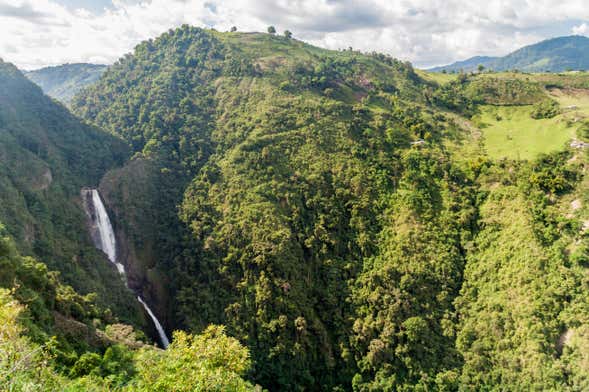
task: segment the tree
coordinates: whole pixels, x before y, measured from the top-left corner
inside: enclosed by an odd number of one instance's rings
[[[284,36],[288,39],[292,38],[292,32],[288,31],[290,30],[285,30],[284,32]]]
[[[270,26],[267,28],[267,32],[270,34],[275,34],[276,32],[276,30],[274,26]]]
[[[481,73],[485,70],[485,66],[481,64],[479,64],[477,68],[479,73]]]
[[[533,119],[549,119],[554,117],[561,113],[560,105],[555,101],[551,99],[545,99],[534,104],[533,109],[530,115]]]
[[[137,367],[138,371],[137,388],[142,391],[204,391],[233,391],[240,392],[253,391],[254,387],[242,378],[249,370],[251,362],[247,348],[243,347],[237,339],[226,336],[223,327],[211,325],[205,329],[201,335],[191,335],[184,332],[176,332],[172,343],[166,351],[147,348],[142,350],[137,357]]]
[[[236,32],[237,31],[237,27],[236,26],[232,26],[230,30],[232,32]]]

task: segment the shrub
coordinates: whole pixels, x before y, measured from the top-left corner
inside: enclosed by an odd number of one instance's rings
[[[534,106],[530,116],[534,119],[547,119],[552,118],[560,114],[560,106],[556,101],[552,100],[546,100],[538,102]]]

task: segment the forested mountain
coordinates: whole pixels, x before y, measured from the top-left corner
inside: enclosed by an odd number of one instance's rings
[[[199,330],[212,321],[226,324],[229,332],[252,348],[255,380],[274,390],[349,385],[355,368],[354,351],[366,356],[366,346],[352,347],[351,281],[363,271],[362,260],[376,254],[387,208],[391,208],[388,196],[411,163],[425,166],[444,182],[443,152],[413,151],[409,143],[423,137],[431,142],[442,138],[432,113],[403,100],[422,101],[421,88],[426,84],[408,65],[383,56],[366,56],[353,52],[328,52],[289,39],[262,34],[223,34],[185,27],[139,45],[134,54],[111,67],[99,83],[71,103],[76,113],[127,140],[137,155],[127,167],[104,178],[100,190],[115,212],[115,219],[133,230],[132,249],[154,249],[153,262],[170,283],[173,301],[159,299],[170,304],[169,325]],[[406,178],[408,188],[414,179]],[[148,210],[150,215],[135,213]]]
[[[100,81],[73,99],[73,112],[127,142],[134,155],[123,167],[106,173],[99,186],[115,222],[133,278],[150,298],[168,329],[202,330],[211,322],[226,325],[226,331],[250,349],[252,365],[248,378],[270,390],[377,390],[584,389],[589,381],[582,369],[589,355],[585,322],[589,318],[587,282],[587,239],[579,222],[585,207],[570,214],[565,211],[571,199],[587,193],[583,175],[587,156],[552,144],[537,147],[548,155],[530,154],[530,159],[493,159],[480,133],[513,120],[486,113],[515,105],[543,125],[556,115],[569,133],[582,123],[560,113],[549,88],[562,87],[557,93],[566,98],[573,79],[533,80],[512,76],[465,76],[441,84],[407,64],[379,54],[323,50],[292,39],[269,34],[223,33],[184,26],[143,43],[107,70]],[[587,88],[585,79],[574,80],[574,88]]]
[[[589,330],[589,177],[589,74],[428,74],[383,54],[323,50],[284,35],[216,31],[184,26],[138,45],[71,101],[71,111],[48,97],[11,64],[0,62],[0,342],[0,385],[10,390],[89,391],[268,391],[551,390],[577,391],[589,389]],[[110,246],[128,279],[124,283],[91,234],[97,211],[89,222],[81,192],[94,187],[112,224]],[[168,333],[177,330],[167,351],[148,344],[153,332],[135,297],[148,302]]]
[[[41,87],[46,94],[66,104],[72,99],[74,95],[84,88],[98,80],[107,67],[106,65],[102,65],[81,63],[76,63],[42,68],[24,73],[28,78]]]
[[[532,45],[526,46],[503,57],[482,57],[478,56],[464,61],[460,61],[449,65],[432,68],[431,72],[439,72],[443,71],[452,72],[462,71],[467,72],[476,71],[479,65],[483,65],[486,69],[497,71],[517,70],[525,72],[561,72],[571,70],[589,70],[589,38],[582,36],[570,36],[550,39]]]

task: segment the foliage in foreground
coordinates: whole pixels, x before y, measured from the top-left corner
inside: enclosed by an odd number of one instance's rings
[[[174,341],[166,351],[145,345],[131,327],[115,323],[108,311],[103,311],[94,304],[93,295],[81,296],[70,287],[61,284],[56,273],[49,272],[46,266],[29,257],[20,257],[13,243],[0,225],[0,391],[94,391],[117,390],[142,391],[247,391],[253,387],[241,378],[250,368],[249,352],[236,339],[226,336],[223,327],[210,326],[200,335],[193,336],[182,332],[175,333]]]
[[[139,350],[133,350],[123,345],[113,345],[102,354],[91,352],[83,353],[67,373],[60,371],[51,352],[51,340],[41,344],[32,342],[26,335],[21,320],[27,309],[18,302],[8,290],[0,288],[0,383],[2,390],[19,391],[185,391],[253,391],[254,387],[241,377],[249,370],[249,352],[234,339],[226,336],[222,327],[209,326],[202,335],[192,336],[181,332],[174,334],[174,341],[166,351],[147,346]]]

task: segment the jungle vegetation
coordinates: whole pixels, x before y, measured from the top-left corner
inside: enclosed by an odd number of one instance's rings
[[[53,180],[46,189],[24,187],[11,177],[13,211],[0,215],[6,226],[0,258],[13,272],[0,282],[0,314],[10,355],[0,361],[0,376],[19,386],[67,390],[315,390],[336,391],[583,390],[589,388],[589,278],[589,200],[586,149],[569,147],[569,139],[588,141],[583,89],[588,87],[585,75],[461,74],[441,81],[385,54],[321,50],[285,35],[215,31],[183,26],[141,44],[105,71],[98,82],[79,93],[70,104],[74,115],[45,97],[7,64],[4,79],[27,87],[6,92],[4,102],[16,102],[19,90],[60,116],[52,122],[44,114],[35,119],[41,130],[63,132],[66,119],[78,128],[76,147],[69,151],[67,133],[51,149],[26,149],[32,161],[52,168]],[[84,235],[80,207],[74,205],[79,186],[98,184],[129,254],[140,255],[129,259],[149,291],[168,330],[177,330],[170,348],[165,351],[150,346],[136,310],[110,306],[107,282],[89,291],[77,278],[109,266]],[[24,106],[0,111],[0,130],[14,148],[28,148],[13,135],[26,134],[25,120],[35,115]],[[38,222],[38,236],[47,240],[30,246],[23,221],[41,222],[49,210],[63,218],[65,229]],[[57,321],[65,319],[103,338],[100,344],[77,344]],[[59,189],[54,199],[71,207],[63,210],[35,208]],[[26,365],[11,371],[20,353],[30,352]],[[93,266],[72,271],[72,257]],[[80,165],[74,158],[81,148],[86,162]],[[530,137],[507,139],[515,132],[527,132]],[[70,241],[67,229],[77,229],[77,241]],[[544,139],[539,132],[556,132],[558,137]],[[69,240],[78,253],[65,252]]]

